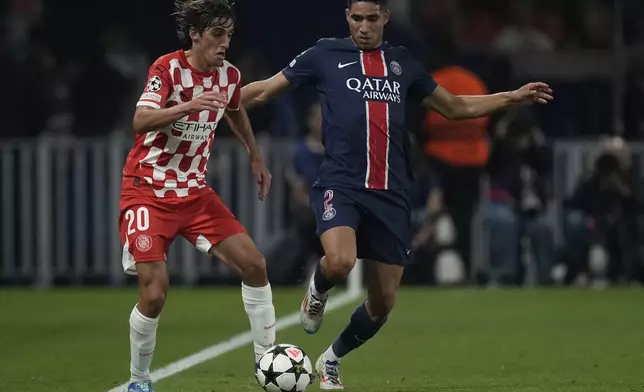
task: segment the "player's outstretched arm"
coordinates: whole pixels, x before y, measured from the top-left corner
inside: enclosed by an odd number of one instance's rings
[[[243,106],[239,106],[239,110],[230,110],[226,112],[226,118],[237,137],[240,139],[249,153],[251,160],[251,167],[256,181],[260,186],[258,197],[263,201],[266,197],[270,188],[272,176],[266,167],[256,142],[252,128],[248,117],[246,111]]]
[[[133,128],[136,134],[150,132],[166,126],[192,113],[200,112],[205,110],[216,111],[226,107],[228,101],[221,94],[214,92],[208,92],[190,101],[168,108],[157,109],[150,106],[138,106],[135,112],[133,122]]]
[[[289,88],[290,83],[281,71],[271,78],[251,83],[245,86],[241,89],[243,106],[249,109],[266,104],[269,100],[283,92]]]
[[[541,104],[546,104],[553,99],[553,91],[546,83],[529,83],[517,90],[488,95],[470,96],[456,96],[451,94],[446,90],[439,86],[435,89],[432,95],[428,97],[423,101],[426,106],[436,111],[448,119],[453,120],[457,120],[484,117],[489,115],[495,112],[512,106],[521,105],[527,105],[536,103]]]

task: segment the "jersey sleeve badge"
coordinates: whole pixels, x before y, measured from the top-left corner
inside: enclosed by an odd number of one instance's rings
[[[161,90],[162,86],[163,86],[161,78],[156,75],[149,79],[147,86],[146,91],[151,92],[156,92],[160,90]]]

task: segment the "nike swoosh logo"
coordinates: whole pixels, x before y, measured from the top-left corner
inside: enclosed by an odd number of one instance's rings
[[[346,67],[357,63],[357,61],[355,61],[353,62],[344,64],[340,63],[338,64],[338,68],[341,69]]]

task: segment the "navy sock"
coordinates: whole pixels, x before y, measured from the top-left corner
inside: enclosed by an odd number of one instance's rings
[[[321,267],[321,260],[317,265],[314,274],[314,282],[315,290],[320,294],[325,294],[333,288],[337,284],[334,280],[327,277],[323,274]]]
[[[349,324],[334,342],[332,346],[333,352],[338,358],[342,358],[350,352],[363,344],[377,333],[387,320],[385,319],[377,321],[372,320],[366,308],[366,304],[362,303],[353,313]]]

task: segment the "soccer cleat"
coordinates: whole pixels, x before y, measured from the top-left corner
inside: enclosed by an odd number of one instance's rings
[[[316,296],[313,288],[312,277],[311,282],[307,290],[307,292],[302,302],[300,314],[301,325],[306,332],[310,334],[313,334],[317,332],[322,324],[324,312],[327,300],[326,296],[323,298]]]
[[[316,365],[316,371],[320,379],[320,390],[340,390],[345,389],[340,379],[340,365],[338,361],[326,360],[323,355],[318,358]]]
[[[128,387],[127,392],[154,392],[152,386],[152,382],[150,381],[136,381],[138,382],[134,382],[130,383]]]

